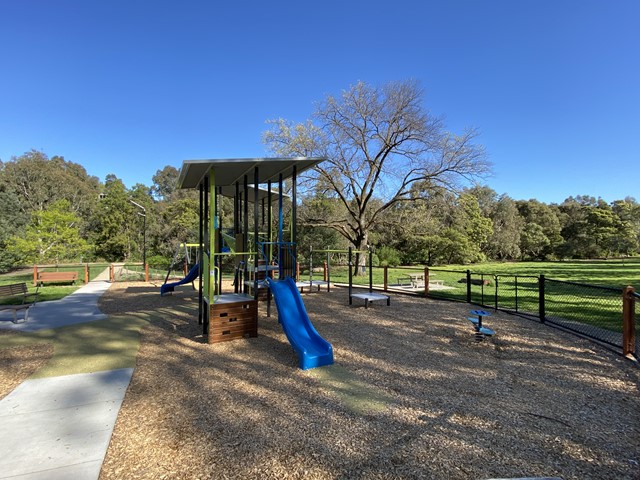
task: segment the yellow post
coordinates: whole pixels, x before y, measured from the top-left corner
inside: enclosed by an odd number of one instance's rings
[[[215,254],[217,251],[216,247],[217,229],[218,228],[216,216],[217,206],[217,200],[214,173],[212,168],[209,173],[209,193],[210,197],[209,206],[209,246],[210,256],[208,269],[209,285],[209,292],[208,292],[210,304],[212,304],[217,290],[217,283],[215,275]]]

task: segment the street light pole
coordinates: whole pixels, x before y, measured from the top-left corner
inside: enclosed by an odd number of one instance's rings
[[[146,268],[146,211],[145,207],[132,200],[129,200],[133,205],[141,209],[142,209],[143,213],[137,212],[137,214],[143,217],[143,268]]]

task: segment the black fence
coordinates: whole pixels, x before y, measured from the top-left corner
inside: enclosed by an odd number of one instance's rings
[[[486,307],[521,315],[540,322],[551,324],[593,339],[617,349],[624,350],[623,327],[624,329],[623,306],[624,297],[622,290],[616,288],[549,279],[542,275],[538,277],[529,276],[476,274],[471,272],[464,272],[467,276],[465,301]],[[428,296],[454,299],[460,295],[452,295],[448,289],[429,288]],[[633,322],[635,347],[632,353],[637,358],[640,351],[640,337],[637,323]],[[635,319],[635,300],[631,303],[633,310],[632,315]]]
[[[637,358],[640,351],[640,332],[635,317],[635,305],[638,294],[634,291],[625,297],[622,289],[549,279],[544,276],[498,275],[459,270],[400,268],[386,274],[388,281],[385,288],[391,291],[402,291],[431,297],[472,303],[483,307],[507,312],[562,328],[596,340],[624,353],[630,353]],[[631,309],[625,320],[624,309]],[[630,328],[624,336],[625,325]],[[629,341],[636,346],[630,348]]]

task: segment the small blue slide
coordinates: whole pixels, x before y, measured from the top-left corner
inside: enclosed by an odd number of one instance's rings
[[[290,343],[299,357],[299,367],[304,370],[333,364],[333,352],[332,345],[319,335],[311,323],[299,292],[292,278],[288,276],[285,280],[277,281],[267,278],[268,284],[274,296],[278,313],[279,320]]]
[[[199,264],[196,264],[188,273],[185,278],[177,282],[171,283],[167,283],[162,285],[160,290],[161,296],[163,296],[168,293],[173,292],[175,287],[181,285],[192,282],[198,277],[199,273]]]

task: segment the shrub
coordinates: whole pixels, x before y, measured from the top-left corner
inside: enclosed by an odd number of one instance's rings
[[[401,264],[401,260],[400,253],[395,249],[391,247],[383,246],[378,249],[376,253],[379,260],[379,266],[383,266],[396,267]]]

